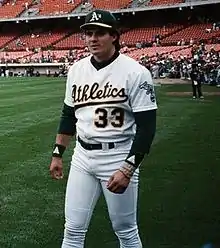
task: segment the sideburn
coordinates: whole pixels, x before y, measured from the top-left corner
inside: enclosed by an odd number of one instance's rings
[[[116,35],[117,37],[115,41],[114,40],[113,44],[115,47],[116,51],[120,51],[121,46],[120,45],[120,35],[117,31],[113,30],[109,32],[111,36],[112,36]]]

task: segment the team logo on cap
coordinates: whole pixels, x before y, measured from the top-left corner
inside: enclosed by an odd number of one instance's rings
[[[94,12],[93,11],[92,16],[90,20],[90,22],[95,21],[97,21],[102,17],[101,14],[96,14],[98,13]]]

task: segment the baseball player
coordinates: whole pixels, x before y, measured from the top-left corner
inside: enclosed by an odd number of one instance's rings
[[[106,201],[113,229],[119,240],[120,248],[143,248],[139,235],[136,216],[137,208],[138,187],[139,167],[145,155],[149,153],[150,147],[155,133],[157,104],[151,74],[147,69],[131,58],[120,53],[119,36],[116,19],[110,12],[102,10],[94,10],[86,16],[85,23],[81,27],[85,35],[85,41],[91,53],[89,57],[82,59],[71,66],[68,73],[63,110],[50,165],[51,176],[56,179],[63,178],[62,156],[72,137],[76,133],[76,144],[72,158],[66,191],[65,208],[65,227],[62,248],[83,248],[86,234],[94,208],[101,193],[103,193]]]

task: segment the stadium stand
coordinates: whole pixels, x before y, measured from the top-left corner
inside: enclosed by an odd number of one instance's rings
[[[179,26],[177,25],[178,26],[168,27],[158,27],[142,28],[138,28],[131,30],[128,31],[122,34],[121,39],[123,41],[128,45],[133,45],[137,43],[138,42],[146,42],[150,43],[154,40],[156,35],[162,36],[161,37],[162,40],[164,36],[165,37],[168,36],[182,29],[184,27],[180,25]]]
[[[103,1],[97,0],[92,0],[91,3],[94,8],[111,9],[120,9],[125,8],[129,6],[130,2],[133,2],[130,0],[101,0]]]
[[[4,59],[5,60],[10,59],[14,60],[18,58],[22,58],[31,54],[31,52],[22,51],[10,52],[5,52],[1,51],[0,54],[0,58]]]
[[[45,48],[52,45],[55,42],[64,38],[68,33],[66,30],[66,32],[57,30],[53,30],[53,32],[49,31],[45,32],[40,32],[24,34],[24,35],[18,37],[12,41],[7,44],[7,49],[16,51],[23,50],[38,48]]]
[[[139,49],[133,48],[128,49],[126,53],[127,54],[131,57],[137,60],[138,60],[143,56],[147,55],[150,58],[156,59],[156,57],[161,55],[171,57],[175,59],[176,59],[181,56],[182,57],[190,57],[191,55],[192,50],[192,46],[181,46],[183,47],[175,46],[171,46],[167,47],[151,47]],[[68,50],[53,50],[51,51],[43,51],[36,53],[24,51],[8,52],[0,52],[0,58],[5,58],[5,59],[9,58],[14,60],[18,58],[26,58],[28,57],[32,59],[39,59],[43,56],[45,57],[49,54],[51,54],[54,58],[58,60],[68,55],[70,51]],[[216,51],[220,52],[220,44],[209,44],[211,45],[206,45],[206,50],[209,52],[212,48]],[[77,51],[77,55],[79,56],[84,54],[88,55],[88,51],[86,53],[84,49],[78,49]]]
[[[148,44],[148,46],[153,44],[155,41],[155,37],[159,35],[161,44],[164,45],[178,45],[178,42],[184,40],[184,44],[180,45],[186,45],[190,44],[191,38],[195,42],[199,40],[207,40],[214,37],[218,37],[220,35],[220,31],[214,31],[207,33],[206,29],[211,28],[211,24],[196,24],[186,28],[182,25],[174,25],[171,27],[160,27],[138,28],[125,31],[121,36],[121,42],[123,42],[128,46],[136,46],[136,44],[140,42],[144,42]],[[62,30],[58,31],[48,32],[44,32],[37,34],[26,34],[15,39],[7,45],[9,50],[25,50],[27,47],[31,49],[35,47],[39,47],[44,48],[52,45],[56,49],[62,49],[83,48],[85,44],[80,33],[72,33]],[[6,37],[6,42],[13,38],[11,37]],[[4,37],[0,45],[2,46],[4,42]],[[22,44],[17,45],[18,39]]]
[[[84,22],[84,17],[78,16],[77,13],[89,11],[92,7],[119,10],[116,16],[121,22],[123,27],[120,41],[122,46],[121,53],[124,53],[135,59],[151,70],[154,78],[161,76],[168,75],[171,77],[188,78],[191,64],[194,59],[201,60],[209,68],[206,72],[207,77],[206,81],[212,81],[212,70],[217,71],[219,67],[220,37],[220,24],[218,23],[219,15],[217,11],[218,7],[214,5],[199,7],[195,10],[190,8],[180,9],[174,5],[185,1],[179,0],[154,0],[150,1],[146,0],[122,0],[118,1],[102,0],[29,0],[7,0],[0,8],[0,17],[8,18],[0,23],[1,34],[0,37],[0,59],[1,63],[15,63],[24,64],[35,63],[39,64],[54,63],[53,64],[59,63],[69,65],[80,59],[89,55],[89,53],[79,29],[79,26]],[[143,6],[158,6],[157,10],[134,12],[131,8],[138,5]],[[16,17],[27,18],[31,16],[30,22],[24,19],[20,19],[17,23],[7,20]],[[68,13],[77,14],[69,19],[69,14],[62,18],[56,15],[64,15]],[[38,10],[29,15],[29,11],[34,8]],[[165,5],[173,5],[173,8],[164,8]],[[122,12],[126,7],[126,12]],[[84,8],[85,5],[90,8]],[[164,6],[160,9],[160,5]]]
[[[14,40],[18,35],[18,33],[17,35],[14,31],[14,33],[2,33],[0,37],[0,48],[2,48],[6,46],[7,46],[7,44]]]
[[[27,10],[30,5],[31,5],[32,1],[32,0],[13,0],[9,0],[11,1],[6,1],[6,3],[2,4],[4,5],[0,7],[0,18],[11,18],[19,16],[23,11]]]
[[[184,49],[190,49],[188,50],[192,49],[187,47],[189,46],[177,47],[179,46],[169,46],[167,47],[151,47],[139,49],[132,50],[128,51],[129,56],[130,56],[135,59],[138,60],[140,59],[140,57],[147,54],[149,58],[150,57],[155,57],[157,55],[166,55],[171,54],[175,52],[177,52],[181,53]]]
[[[183,40],[187,43],[189,43],[192,38],[195,41],[201,40],[205,40],[213,38],[218,36],[219,38],[220,34],[220,30],[216,31],[218,30],[213,31],[212,28],[212,24],[197,24],[190,26],[174,34],[169,36],[162,40],[162,44],[171,45],[177,45],[178,42],[182,40]]]
[[[176,59],[179,57],[191,57],[192,53],[192,46],[181,46],[183,47],[175,46],[170,46],[168,47],[155,47],[139,49],[131,50],[128,53],[131,57],[137,60],[139,60],[141,57],[142,56],[147,54],[149,56],[147,57],[155,58],[159,55],[168,56],[173,58]],[[216,50],[214,51],[220,51],[220,44],[215,44],[217,45],[210,44],[212,45],[206,45],[206,50],[207,52],[211,50],[212,48]]]
[[[152,0],[148,2],[147,5],[151,6],[156,5],[174,5],[179,3],[183,3],[185,1],[183,0]]]
[[[70,12],[80,5],[82,1],[80,0],[69,1],[51,0],[42,0],[41,3],[40,5],[39,3],[39,11],[38,15],[59,15],[66,14]]]
[[[84,42],[80,33],[75,33],[58,42],[54,45],[55,49],[68,49],[77,48],[81,48],[85,47],[85,42]]]

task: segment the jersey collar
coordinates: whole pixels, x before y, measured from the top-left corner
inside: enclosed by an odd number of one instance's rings
[[[101,62],[97,62],[93,56],[92,56],[90,60],[93,66],[98,70],[99,70],[107,66],[113,62],[119,55],[120,54],[119,51],[115,51],[114,55],[108,60],[106,61]]]

